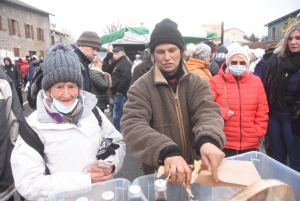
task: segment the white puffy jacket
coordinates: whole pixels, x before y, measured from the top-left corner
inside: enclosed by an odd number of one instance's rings
[[[99,127],[97,119],[91,110],[96,104],[94,96],[89,93],[85,92],[85,98],[90,99],[83,102],[90,105],[84,105],[84,111],[77,125],[70,123],[58,123],[51,117],[47,114],[44,107],[38,107],[42,104],[41,93],[39,93],[37,105],[38,110],[34,112],[28,117],[27,122],[38,134],[45,147],[46,164],[50,171],[51,175],[45,175],[45,162],[38,152],[25,143],[21,137],[19,136],[12,154],[11,161],[12,169],[16,187],[19,193],[28,200],[45,200],[49,194],[74,189],[90,187],[91,183],[90,174],[81,172],[85,166],[96,160],[96,154],[98,149],[102,142],[103,138],[112,138],[114,143],[119,144],[120,148],[116,149],[116,155],[109,156],[106,160],[115,163],[115,174],[119,171],[122,166],[126,150],[126,146],[121,135],[114,127],[104,114],[99,110],[102,120],[102,126]]]

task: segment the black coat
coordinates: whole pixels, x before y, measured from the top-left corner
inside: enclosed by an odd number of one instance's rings
[[[90,73],[91,81],[91,93],[95,95],[98,100],[97,105],[98,108],[103,109],[107,109],[108,99],[107,91],[109,87],[109,78],[107,74],[103,74],[98,67],[91,67],[89,73]]]
[[[5,66],[3,68],[6,74],[14,81],[15,87],[17,87],[17,88],[22,86],[23,80],[20,72],[18,67],[17,66],[12,64],[11,59],[9,57],[5,57],[4,60],[6,60],[10,62],[10,65],[8,66],[7,67],[5,63]]]
[[[146,73],[151,69],[153,65],[151,59],[151,55],[152,54],[148,55],[147,59],[145,60],[141,63],[135,67],[132,77],[131,81],[131,85],[138,79]]]
[[[86,91],[91,92],[91,81],[89,71],[89,64],[91,64],[91,60],[81,51],[77,45],[72,45],[74,52],[78,57],[82,65],[81,66],[81,71],[83,78],[83,90]]]
[[[130,86],[131,78],[131,67],[132,67],[131,63],[127,60],[126,56],[123,56],[119,58],[115,64],[115,68],[112,74],[112,87],[111,89],[113,94],[115,94],[117,92],[122,93],[125,97],[127,94],[127,92]]]
[[[209,62],[210,64],[209,69],[212,75],[213,76],[217,75],[220,67],[219,66],[213,58],[211,58]]]

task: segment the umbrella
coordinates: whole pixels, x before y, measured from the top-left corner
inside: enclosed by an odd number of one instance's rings
[[[143,27],[128,27],[124,28],[106,35],[102,36],[101,39],[102,44],[145,44],[149,42],[150,40],[149,30],[147,28]]]
[[[200,33],[196,35],[183,34],[184,43],[197,43],[201,42],[205,40],[210,40],[218,38],[218,34],[216,32],[212,32],[200,31]]]

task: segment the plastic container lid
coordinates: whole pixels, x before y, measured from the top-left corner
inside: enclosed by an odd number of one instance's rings
[[[130,193],[131,198],[140,197],[141,197],[142,193],[141,188],[139,185],[131,185],[128,190],[129,190],[129,195]]]
[[[80,197],[75,200],[77,201],[88,201],[88,198],[84,197]]]
[[[162,179],[157,179],[154,184],[154,189],[157,191],[163,191],[167,189],[166,181]]]
[[[114,199],[114,193],[111,191],[107,191],[103,193],[102,196],[103,201],[110,201]]]

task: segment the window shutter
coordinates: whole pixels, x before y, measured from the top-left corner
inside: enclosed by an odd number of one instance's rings
[[[37,40],[39,41],[40,40],[39,29],[38,27],[37,29]]]
[[[28,34],[27,25],[28,24],[24,23],[25,33],[25,38],[28,38]]]
[[[14,48],[14,56],[19,57],[20,57],[19,50],[19,48]]]
[[[9,17],[8,19],[8,23],[9,33],[11,35],[13,35],[12,25],[12,21]]]
[[[34,30],[32,25],[31,28],[31,32],[32,36],[31,36],[33,40],[34,38]]]
[[[2,16],[0,16],[0,30],[2,30]]]
[[[275,30],[275,37],[279,36],[278,35],[278,27],[276,25]]]
[[[41,29],[42,33],[42,41],[44,41],[44,31],[45,30]]]
[[[18,21],[16,21],[18,30],[18,36],[21,37],[21,36],[20,23],[19,25]]]

